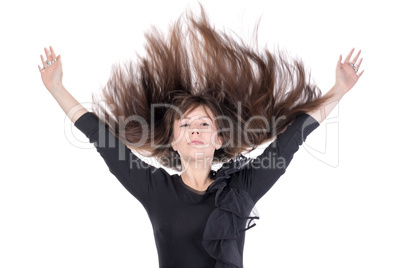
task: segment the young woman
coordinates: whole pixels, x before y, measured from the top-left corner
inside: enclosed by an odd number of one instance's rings
[[[287,61],[282,53],[273,54],[266,49],[259,52],[221,32],[217,32],[210,24],[201,6],[201,15],[198,19],[190,13],[185,28],[179,19],[172,27],[167,39],[155,30],[147,34],[147,55],[134,64],[129,64],[123,68],[117,66],[103,90],[103,101],[94,101],[94,112],[89,112],[72,97],[62,84],[62,61],[52,48],[45,48],[46,59],[41,55],[43,67],[38,66],[44,84],[76,127],[86,135],[105,161],[110,170],[125,187],[146,209],[152,224],[161,267],[243,267],[243,249],[246,230],[254,226],[254,220],[259,218],[253,207],[286,170],[295,153],[311,132],[316,129],[342,98],[356,83],[363,72],[357,73],[361,63],[360,52],[352,59],[353,49],[342,63],[341,55],[336,66],[336,80],[334,85],[323,98],[319,89],[310,83],[301,61]],[[175,169],[182,174],[169,175],[163,168],[157,168],[142,161],[132,153],[131,149],[142,154],[155,157],[163,166]],[[246,158],[240,153],[253,150],[259,145],[275,137],[273,142],[255,159]],[[216,171],[211,168],[214,163],[223,163],[222,167]]]

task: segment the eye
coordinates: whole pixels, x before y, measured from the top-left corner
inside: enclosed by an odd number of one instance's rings
[[[210,126],[210,124],[205,122],[200,124],[203,126]],[[190,125],[187,123],[183,123],[185,124],[180,125],[180,127],[186,127]]]

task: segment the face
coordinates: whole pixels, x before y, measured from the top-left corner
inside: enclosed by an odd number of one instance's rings
[[[209,108],[204,106],[199,106],[190,112],[184,114],[179,120],[175,120],[173,128],[174,130],[174,138],[172,144],[173,149],[177,151],[182,159],[187,160],[203,159],[207,158],[212,159],[215,151],[219,149],[222,145],[222,138],[218,136],[217,129],[213,114]]]

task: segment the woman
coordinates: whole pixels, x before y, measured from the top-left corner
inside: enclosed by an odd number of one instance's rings
[[[105,161],[110,170],[125,187],[146,209],[153,227],[159,259],[160,267],[243,267],[243,249],[246,230],[254,226],[254,219],[259,219],[254,205],[272,186],[285,171],[297,150],[309,133],[316,129],[341,99],[356,83],[363,72],[357,73],[361,63],[360,52],[352,59],[353,49],[343,63],[340,55],[336,68],[336,81],[331,90],[322,98],[319,89],[308,81],[302,62],[298,61],[288,62],[282,53],[273,54],[265,49],[262,54],[227,35],[212,28],[201,6],[201,16],[197,18],[189,13],[187,27],[183,29],[180,19],[173,25],[167,40],[157,30],[147,34],[147,55],[135,64],[128,64],[124,68],[116,67],[103,91],[103,106],[100,101],[94,101],[94,112],[89,112],[72,97],[62,84],[62,64],[60,55],[56,56],[52,47],[45,49],[46,59],[41,55],[43,67],[38,66],[44,84],[76,127],[86,135]],[[182,174],[169,175],[164,169],[148,165],[131,152],[130,148],[146,155],[155,157],[163,166],[175,169]],[[276,139],[255,159],[246,158],[240,153],[251,150],[272,138]],[[211,168],[214,163],[224,163],[216,172]]]

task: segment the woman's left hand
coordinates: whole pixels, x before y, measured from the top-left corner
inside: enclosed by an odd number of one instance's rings
[[[358,72],[359,68],[363,59],[359,58],[361,51],[360,49],[357,55],[351,60],[354,50],[353,48],[348,55],[342,64],[342,54],[340,57],[337,64],[336,71],[336,80],[335,85],[342,95],[346,94],[357,82],[361,76],[365,70]]]

